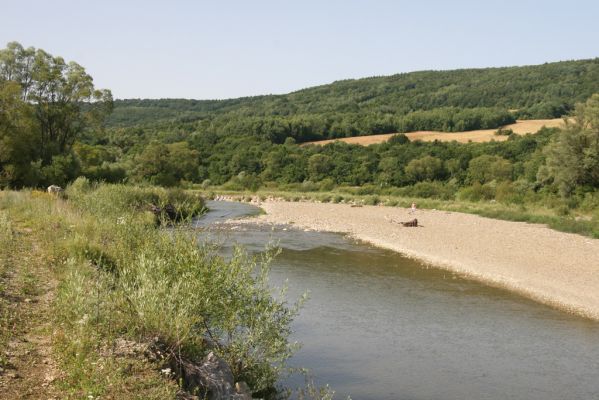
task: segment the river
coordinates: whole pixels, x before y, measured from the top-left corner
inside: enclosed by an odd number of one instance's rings
[[[254,224],[220,224],[222,221],[259,213],[259,209],[249,204],[226,202],[209,202],[210,212],[196,223],[204,230],[201,234],[204,239],[221,243],[223,254],[229,254],[234,245],[241,244],[251,252],[262,252],[268,243],[277,242],[282,251],[272,264],[271,281],[275,287],[287,282],[290,299],[298,298],[305,291],[309,291],[309,299],[294,323],[293,339],[304,344],[291,361],[292,365],[306,367],[312,371],[318,384],[329,384],[336,392],[335,398],[344,399],[348,394],[354,399],[440,399],[524,399],[528,400],[599,399],[599,323],[565,313],[504,290],[493,288],[439,269],[428,267],[398,254],[349,239],[339,234],[305,231],[283,226],[273,228]],[[290,385],[300,384],[296,376],[283,383]]]

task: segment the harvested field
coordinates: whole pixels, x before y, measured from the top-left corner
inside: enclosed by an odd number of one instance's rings
[[[502,141],[507,140],[508,136],[495,135],[496,129],[486,129],[484,130],[478,130],[448,133],[449,132],[427,131],[419,131],[411,132],[404,134],[412,141],[418,140],[425,141],[457,141],[461,143],[474,142]],[[549,128],[563,126],[563,119],[558,118],[556,119],[524,120],[518,120],[516,123],[504,126],[503,129],[511,129],[514,133],[522,135],[528,133],[536,133],[544,126]],[[337,139],[308,142],[304,144],[311,144],[324,145],[336,141],[341,141],[353,144],[368,145],[385,142],[397,133],[384,134],[365,136],[361,136]]]

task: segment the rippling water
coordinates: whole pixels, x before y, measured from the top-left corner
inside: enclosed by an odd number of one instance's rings
[[[252,224],[218,224],[224,220],[258,213],[259,209],[246,204],[222,202],[210,202],[211,212],[197,223],[208,230],[201,234],[208,240],[218,240],[226,254],[237,243],[253,252],[263,251],[267,243],[277,242],[283,250],[272,265],[271,279],[274,286],[288,281],[290,299],[296,298],[307,289],[311,297],[295,322],[293,339],[305,344],[292,360],[291,364],[311,368],[319,384],[329,383],[340,399],[350,394],[353,399],[599,399],[599,323],[576,317],[534,302],[512,293],[458,277],[449,272],[431,268],[392,252],[350,240],[338,234],[303,231],[281,226],[274,229]],[[284,382],[291,385],[301,383],[293,377]]]

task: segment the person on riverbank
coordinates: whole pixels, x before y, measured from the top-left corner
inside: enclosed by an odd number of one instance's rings
[[[413,214],[415,213],[417,209],[416,207],[416,203],[413,202],[410,209],[409,214]]]

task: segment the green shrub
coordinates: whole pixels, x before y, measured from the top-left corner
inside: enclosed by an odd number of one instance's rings
[[[217,256],[215,248],[201,244],[184,229],[156,229],[153,224],[145,222],[139,206],[149,201],[160,201],[181,204],[196,197],[182,191],[114,185],[101,185],[88,191],[83,190],[81,181],[69,191],[73,194],[68,203],[79,210],[80,216],[68,240],[59,243],[60,251],[67,259],[67,275],[60,288],[57,301],[58,319],[64,331],[61,341],[64,356],[72,361],[78,358],[83,367],[77,373],[92,376],[91,363],[98,361],[92,344],[100,337],[109,342],[120,335],[142,342],[158,340],[170,354],[198,360],[210,351],[215,351],[231,366],[236,380],[246,381],[257,394],[274,386],[287,360],[296,348],[289,342],[290,324],[299,309],[299,303],[289,306],[282,292],[276,296],[268,283],[269,264],[273,253],[255,259],[238,248],[230,260]]]
[[[332,202],[335,203],[339,203],[343,201],[344,200],[343,196],[339,195],[335,195],[334,197],[333,195]]]
[[[82,210],[98,216],[110,216],[118,218],[131,213],[149,210],[150,205],[154,205],[162,207],[171,204],[177,211],[179,219],[186,219],[199,214],[205,211],[204,201],[198,194],[178,189],[169,189],[153,187],[142,187],[117,184],[99,184],[92,192],[85,191],[85,178],[81,178],[68,187],[66,191],[72,203]]]
[[[335,182],[330,178],[326,178],[319,182],[319,190],[322,191],[332,191],[335,186]]]
[[[367,205],[378,205],[380,202],[380,198],[377,196],[367,196],[364,200],[364,204]]]
[[[298,190],[302,192],[312,192],[320,190],[320,186],[312,181],[307,180],[303,182],[302,182]]]
[[[495,188],[491,185],[488,184],[482,185],[476,181],[472,186],[462,188],[457,195],[460,200],[472,201],[489,200],[494,199],[495,195]]]
[[[447,200],[454,199],[455,195],[455,186],[449,184],[445,184],[441,182],[419,182],[411,186],[399,189],[403,196],[423,198],[429,198]]]

